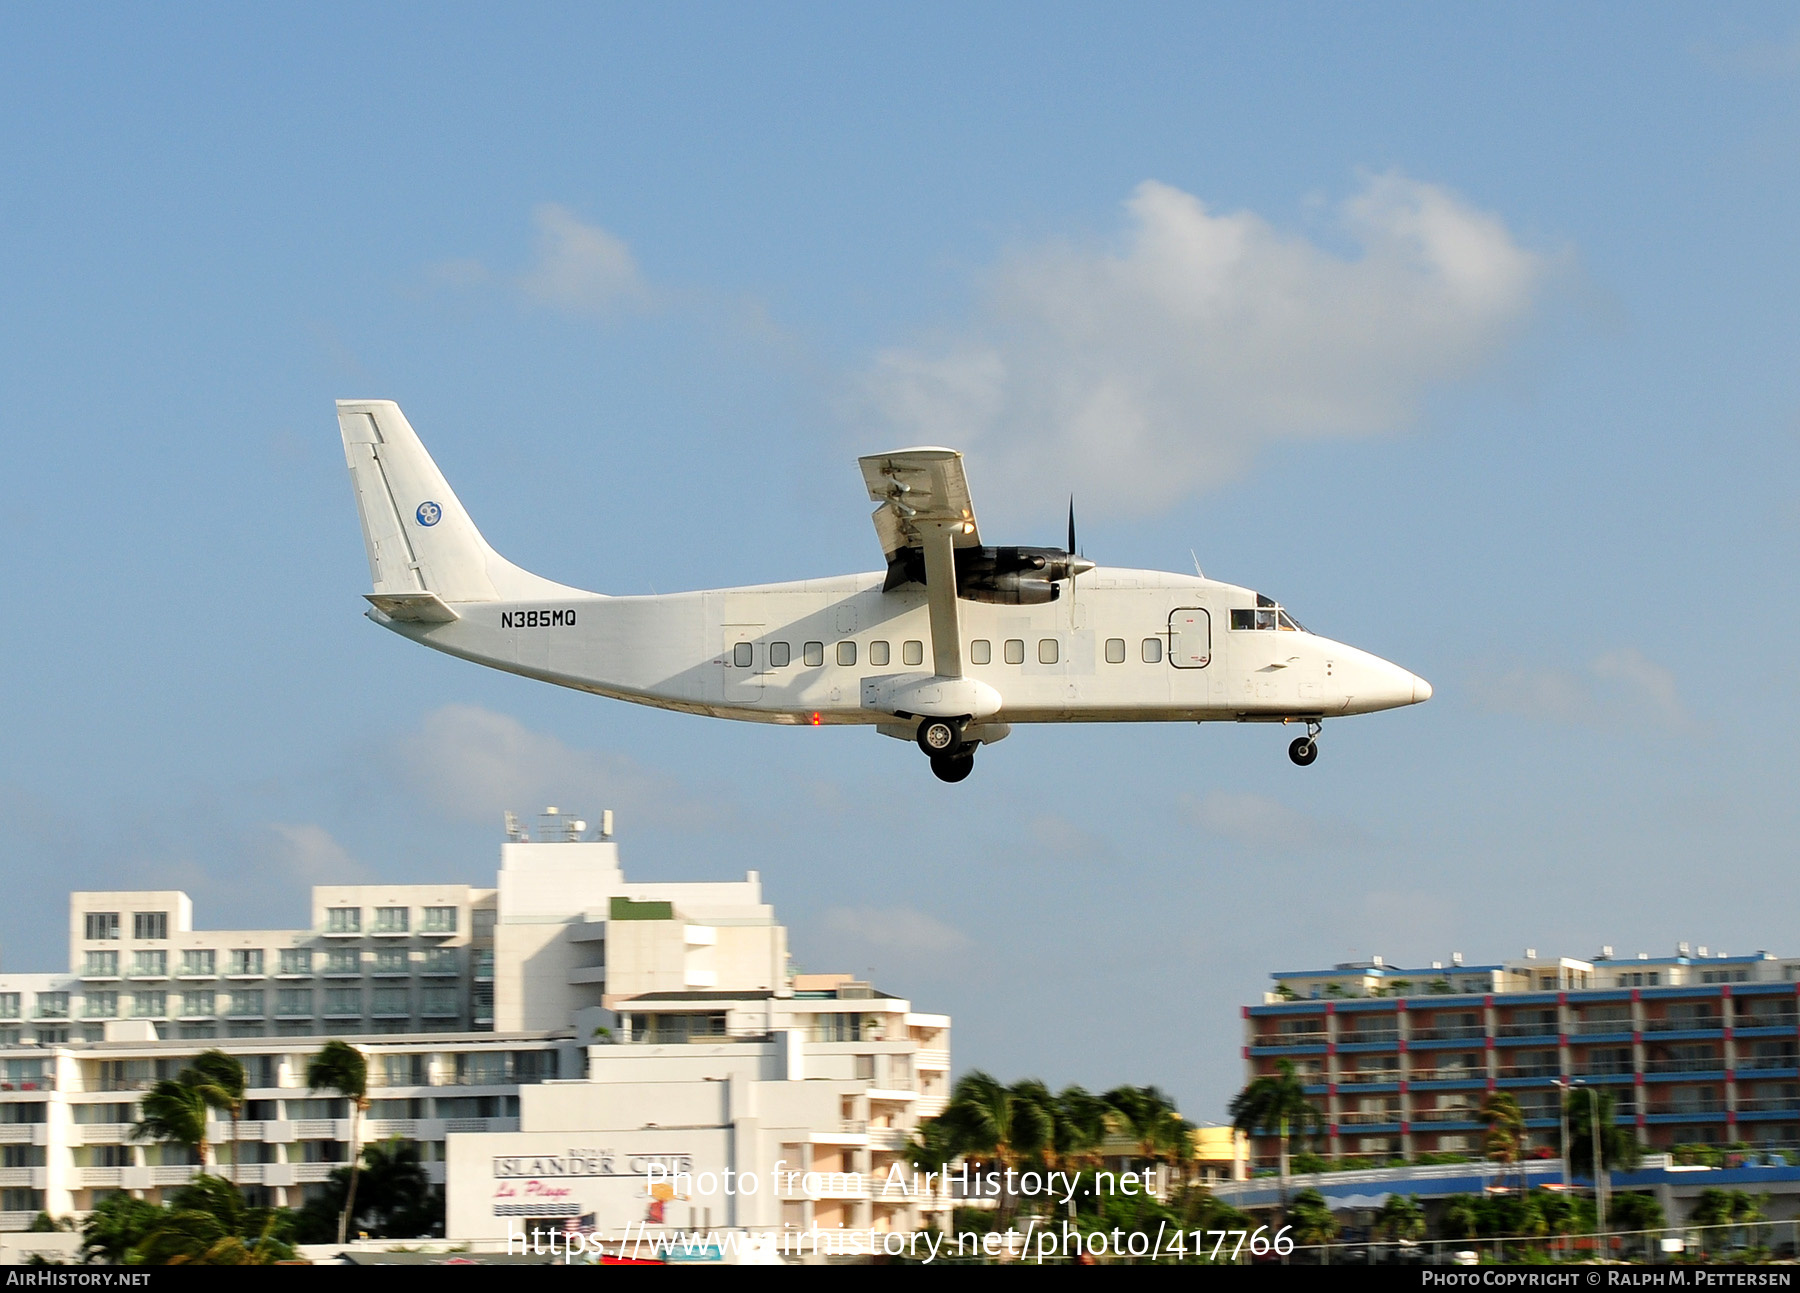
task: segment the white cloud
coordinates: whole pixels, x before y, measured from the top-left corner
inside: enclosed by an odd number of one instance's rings
[[[732,810],[712,798],[695,795],[675,781],[621,754],[572,748],[551,734],[533,731],[511,717],[474,706],[455,705],[429,713],[418,730],[399,739],[395,747],[399,775],[435,811],[462,820],[499,822],[507,809],[526,819],[544,805],[564,805],[590,814],[612,807],[628,818],[665,825],[717,826]]]
[[[974,322],[937,343],[882,352],[863,384],[876,416],[903,440],[961,446],[979,460],[981,496],[1011,492],[1016,501],[1057,493],[1079,476],[1084,503],[1115,510],[1157,508],[1243,473],[1259,446],[1283,438],[1378,435],[1407,425],[1433,386],[1467,376],[1496,355],[1529,315],[1547,263],[1518,243],[1503,223],[1437,186],[1392,174],[1372,177],[1336,211],[1338,231],[1357,248],[1349,257],[1280,230],[1252,212],[1216,213],[1195,196],[1153,180],[1140,185],[1126,204],[1127,229],[1114,249],[1050,242],[1009,255],[988,277]]]
[[[533,217],[537,230],[535,263],[517,280],[521,291],[537,302],[573,312],[608,314],[647,307],[652,296],[625,241],[599,226],[586,224],[561,205],[545,204],[535,209]],[[466,262],[453,262],[466,268]]]
[[[1519,665],[1477,673],[1468,686],[1475,705],[1490,712],[1567,724],[1598,727],[1626,726],[1671,731],[1691,730],[1695,723],[1679,696],[1673,671],[1652,661],[1634,647],[1607,650],[1581,668]]]
[[[304,885],[363,883],[373,879],[370,869],[354,858],[325,829],[313,824],[289,824],[273,823],[268,828],[274,838],[260,852],[282,872]]]
[[[940,958],[961,953],[972,946],[972,940],[959,930],[935,918],[907,907],[877,908],[831,908],[822,916],[822,925],[832,942],[845,947],[913,959]]]
[[[1257,850],[1280,852],[1333,847],[1356,847],[1369,843],[1366,834],[1354,825],[1312,817],[1274,799],[1252,793],[1211,790],[1201,798],[1183,797],[1187,813],[1195,822],[1208,831]]]

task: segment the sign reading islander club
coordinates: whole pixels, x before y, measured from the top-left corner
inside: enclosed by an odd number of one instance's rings
[[[558,1154],[494,1156],[492,1176],[496,1179],[595,1177],[643,1177],[649,1175],[653,1167],[664,1176],[693,1171],[693,1157],[683,1153],[622,1155],[611,1149],[570,1149]]]

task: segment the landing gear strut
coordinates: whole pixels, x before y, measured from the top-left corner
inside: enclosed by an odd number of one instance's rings
[[[1315,720],[1309,720],[1307,724],[1308,732],[1306,736],[1298,738],[1290,744],[1288,754],[1294,764],[1304,767],[1314,763],[1318,753],[1317,738],[1323,725]]]
[[[964,723],[955,719],[927,718],[921,721],[916,738],[920,748],[929,758],[933,773],[942,781],[953,783],[967,778],[972,772],[975,746],[964,741]]]

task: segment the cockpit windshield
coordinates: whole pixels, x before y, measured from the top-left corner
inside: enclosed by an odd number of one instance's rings
[[[1309,632],[1276,603],[1259,594],[1256,608],[1236,608],[1231,611],[1231,629],[1239,630]]]

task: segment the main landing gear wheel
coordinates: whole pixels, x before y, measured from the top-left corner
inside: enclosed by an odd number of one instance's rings
[[[962,753],[948,756],[934,755],[930,760],[932,771],[937,778],[948,783],[960,782],[968,777],[972,771],[974,759],[973,749]]]
[[[917,742],[922,751],[934,760],[955,755],[963,747],[963,728],[961,723],[947,719],[928,718],[921,721],[917,734]],[[959,778],[945,778],[954,780]]]

